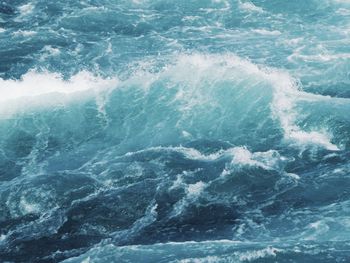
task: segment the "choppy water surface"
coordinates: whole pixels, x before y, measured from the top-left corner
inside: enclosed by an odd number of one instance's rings
[[[350,2],[346,0],[96,0],[74,1],[30,0],[0,1],[0,262],[324,262],[350,262]]]

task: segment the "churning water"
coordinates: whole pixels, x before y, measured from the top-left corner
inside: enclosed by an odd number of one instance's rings
[[[350,262],[350,0],[175,0],[1,0],[0,5],[0,262],[13,262],[188,262]]]

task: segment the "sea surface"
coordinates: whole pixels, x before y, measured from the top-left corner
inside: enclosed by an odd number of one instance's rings
[[[0,262],[122,263],[126,262],[147,263],[286,262],[319,263],[350,262],[350,0],[21,0],[0,0]]]

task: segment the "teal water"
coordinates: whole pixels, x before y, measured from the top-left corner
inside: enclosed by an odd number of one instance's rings
[[[0,2],[0,262],[309,262],[350,262],[350,2],[346,0],[125,0],[88,0],[80,1],[6,0]]]

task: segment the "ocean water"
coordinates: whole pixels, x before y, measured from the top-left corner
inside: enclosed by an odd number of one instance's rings
[[[208,263],[220,262],[350,262],[350,0],[58,0],[1,0],[0,5],[0,262],[60,262],[71,263],[150,262]]]

